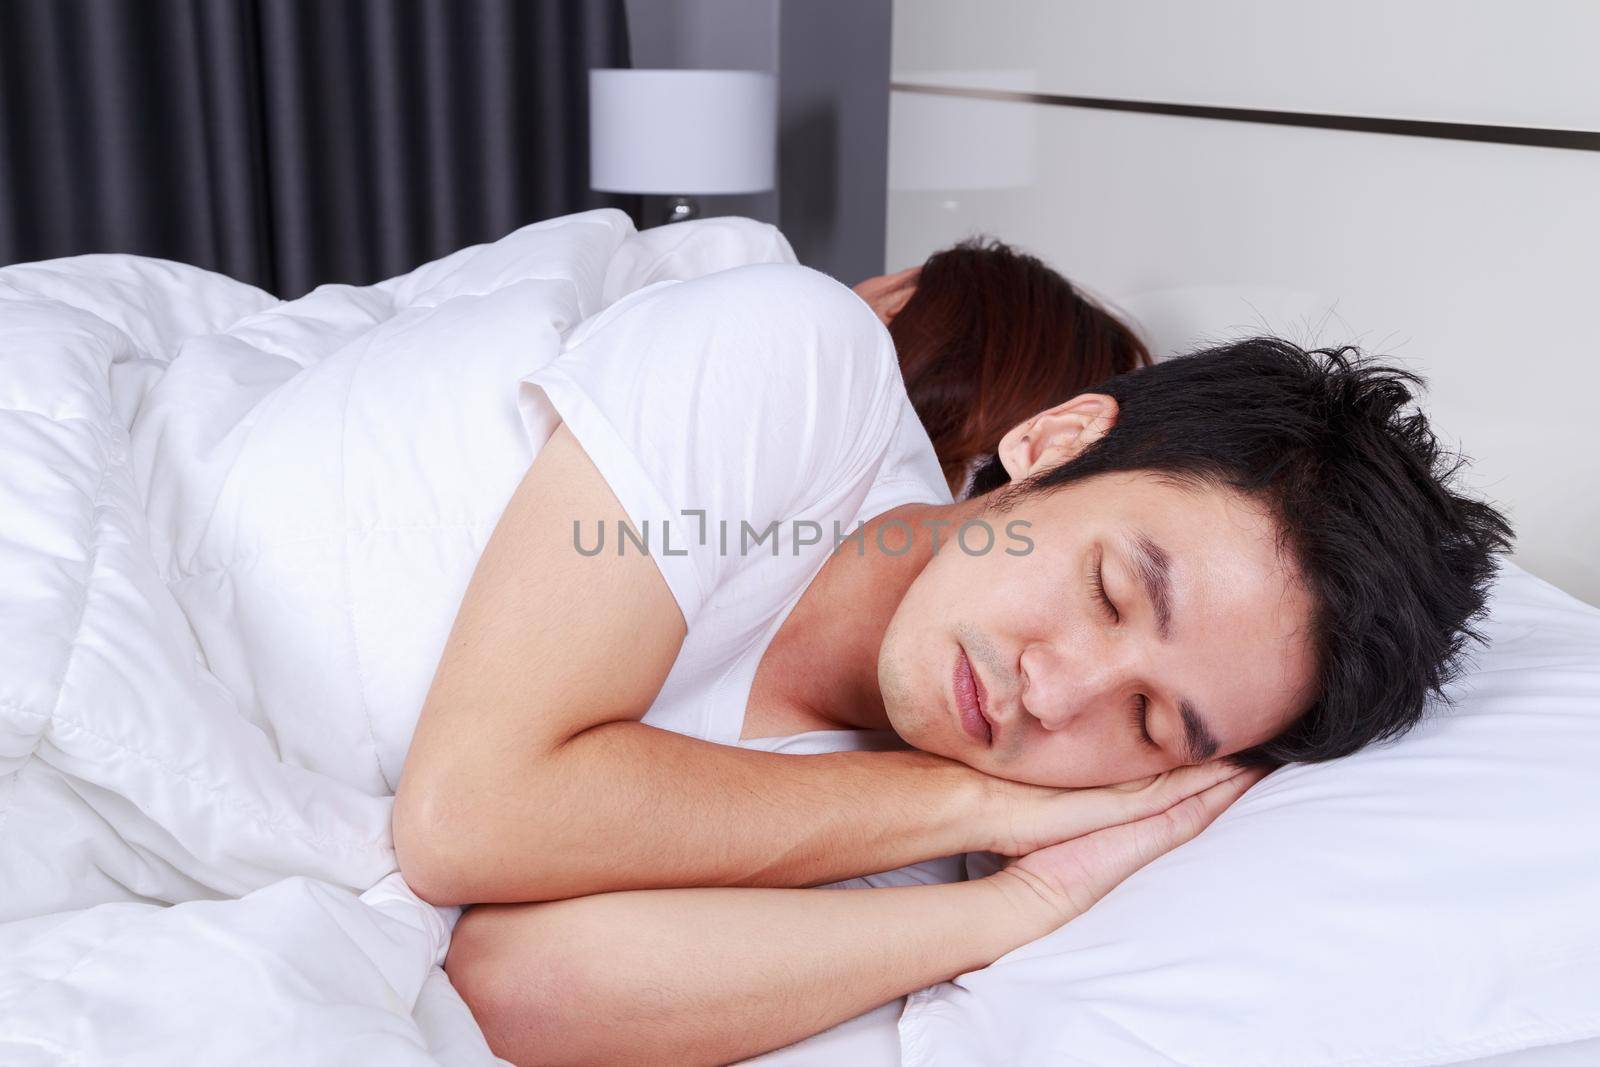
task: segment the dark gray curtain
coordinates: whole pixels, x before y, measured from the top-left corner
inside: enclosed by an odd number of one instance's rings
[[[638,217],[637,199],[590,192],[588,187],[587,70],[629,64],[623,0],[0,0],[0,264],[92,252],[135,252],[199,264],[292,298],[323,282],[369,283],[538,219],[597,206],[619,206]]]

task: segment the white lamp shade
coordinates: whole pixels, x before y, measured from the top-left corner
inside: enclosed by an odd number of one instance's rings
[[[676,195],[748,193],[772,189],[774,182],[776,127],[776,79],[772,73],[753,71],[598,69],[589,71],[590,103],[591,187],[598,191]]]

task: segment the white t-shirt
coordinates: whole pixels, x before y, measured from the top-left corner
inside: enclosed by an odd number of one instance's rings
[[[684,281],[659,281],[627,295],[574,330],[558,359],[521,379],[517,402],[532,441],[543,443],[563,420],[639,529],[687,622],[687,639],[643,722],[722,744],[739,745],[749,693],[762,653],[840,539],[856,531],[859,524],[906,503],[947,503],[952,499],[929,440],[906,395],[890,337],[869,307],[848,288],[818,272],[796,265],[758,263]],[[613,555],[642,550],[593,516],[562,517],[577,522],[577,547]],[[878,551],[859,538],[844,542],[841,551]],[[884,543],[892,551],[905,543],[892,531]]]

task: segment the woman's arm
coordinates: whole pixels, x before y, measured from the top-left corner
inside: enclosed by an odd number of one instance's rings
[[[1247,771],[1148,819],[1096,832],[1028,856],[990,878],[944,885],[867,889],[816,890],[711,888],[622,892],[552,903],[470,908],[457,926],[445,967],[497,1054],[519,1064],[655,1062],[681,1064],[726,1063],[793,1042],[911,991],[978,969],[1080,914],[1130,873],[1196,834],[1261,775]]]

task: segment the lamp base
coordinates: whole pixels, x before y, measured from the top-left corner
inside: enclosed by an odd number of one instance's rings
[[[663,223],[670,223],[690,220],[699,217],[699,206],[697,201],[690,197],[677,196],[669,199],[667,206],[667,213]]]

